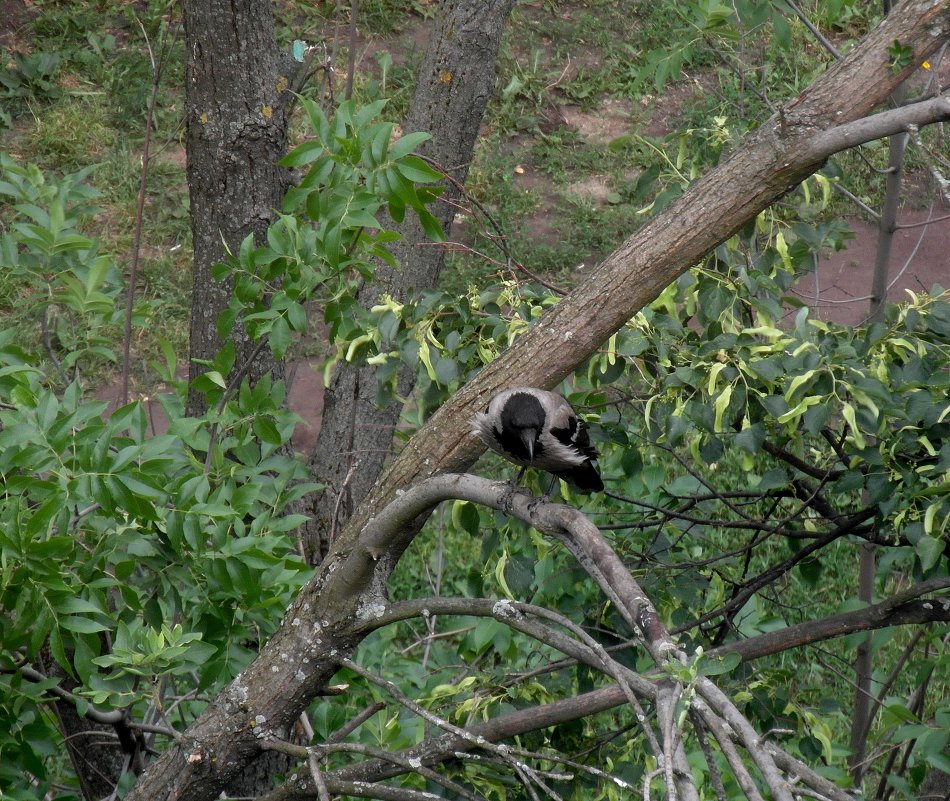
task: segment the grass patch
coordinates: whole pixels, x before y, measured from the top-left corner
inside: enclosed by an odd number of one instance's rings
[[[105,160],[117,143],[118,137],[110,122],[109,108],[103,96],[86,96],[80,97],[66,96],[35,117],[35,123],[29,136],[20,137],[18,147],[27,159],[46,169],[69,172]]]

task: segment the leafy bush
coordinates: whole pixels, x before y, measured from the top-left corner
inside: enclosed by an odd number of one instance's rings
[[[22,112],[30,101],[53,100],[62,94],[56,80],[60,65],[60,59],[58,53],[40,51],[33,53],[13,53],[11,64],[0,66],[0,122],[0,128],[12,126],[14,118]],[[0,54],[0,59],[6,61],[5,55]]]
[[[0,197],[5,197],[10,205],[4,207],[7,230],[0,234],[0,252],[6,269],[3,290],[12,300],[16,296],[27,297],[27,306],[12,301],[8,307],[19,321],[38,326],[40,330],[32,341],[43,341],[48,355],[64,380],[84,362],[92,364],[97,359],[116,360],[111,346],[122,314],[116,304],[123,284],[114,257],[98,253],[98,243],[81,232],[81,225],[98,210],[93,203],[98,193],[83,182],[93,170],[87,168],[53,183],[34,165],[19,166],[7,155],[0,152]]]
[[[98,243],[80,230],[95,210],[96,192],[84,183],[90,168],[55,181],[32,165],[21,166],[4,154],[0,158],[0,195],[7,199],[0,250],[8,267],[8,293],[27,285],[35,304],[17,312],[20,321],[41,317],[41,337],[26,337],[9,325],[0,335],[0,615],[3,621],[0,658],[0,782],[25,798],[63,777],[46,763],[49,745],[61,736],[45,711],[51,681],[30,672],[51,660],[77,683],[70,697],[79,709],[126,709],[141,720],[154,700],[155,687],[198,672],[197,692],[213,692],[239,672],[280,621],[281,611],[310,574],[289,535],[304,519],[288,511],[294,502],[315,488],[286,446],[299,418],[285,409],[283,383],[226,384],[234,366],[234,346],[225,346],[195,383],[213,409],[202,418],[185,418],[181,394],[157,398],[170,421],[167,433],[154,435],[146,400],[117,408],[85,398],[80,370],[99,359],[111,360],[122,280],[113,256],[98,253]],[[426,207],[436,189],[414,185],[440,176],[411,151],[428,135],[414,134],[393,141],[393,124],[375,121],[382,102],[361,109],[345,103],[330,120],[315,104],[304,101],[318,136],[289,153],[286,163],[309,171],[286,204],[300,216],[282,215],[260,248],[249,239],[217,274],[235,278],[234,303],[220,323],[226,333],[239,314],[252,335],[282,357],[292,332],[306,331],[305,304],[318,299],[341,339],[353,335],[352,306],[346,303],[357,282],[373,276],[373,258],[394,261],[386,246],[397,237],[376,219],[384,208],[397,221],[411,208],[435,238],[442,234]],[[200,694],[180,704],[186,719],[201,710]],[[35,352],[38,338],[47,348],[48,370]],[[166,351],[165,375],[172,379],[174,354]]]
[[[283,408],[283,386],[261,381],[251,389],[247,384],[203,420],[183,417],[181,398],[169,395],[158,399],[171,421],[169,433],[153,436],[147,402],[134,402],[116,410],[85,397],[80,368],[103,358],[111,360],[121,281],[113,256],[98,253],[98,242],[80,233],[81,221],[94,211],[95,192],[82,182],[89,170],[55,181],[32,166],[21,167],[3,155],[0,194],[8,199],[0,248],[8,273],[8,291],[26,282],[36,304],[20,314],[25,320],[37,315],[56,320],[47,327],[48,368],[30,345],[36,340],[9,326],[0,335],[0,614],[3,620],[0,648],[0,782],[25,793],[30,783],[24,768],[42,783],[57,775],[47,769],[48,746],[59,738],[54,721],[44,711],[50,681],[28,681],[17,669],[53,661],[76,682],[75,702],[82,711],[90,702],[105,709],[130,708],[142,714],[152,699],[154,684],[201,669],[201,689],[216,687],[234,675],[254,654],[254,645],[274,629],[284,606],[309,574],[288,534],[302,519],[286,513],[287,505],[314,487],[304,482],[303,468],[283,450],[298,419]]]

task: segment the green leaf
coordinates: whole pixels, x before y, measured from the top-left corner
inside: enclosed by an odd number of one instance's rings
[[[926,760],[928,764],[937,770],[945,774],[950,774],[950,756],[938,750],[933,750],[926,754]]]
[[[804,373],[795,377],[788,386],[784,396],[789,403],[791,403],[797,389],[809,382],[812,377],[816,374],[817,370],[809,370]]]
[[[285,167],[299,167],[314,162],[324,151],[324,146],[322,142],[317,140],[307,140],[291,150],[286,156],[279,160],[278,164]]]
[[[274,357],[281,360],[284,356],[290,343],[291,330],[285,318],[280,317],[275,320],[269,336],[269,344]]]
[[[379,221],[368,211],[364,209],[353,209],[347,211],[341,220],[344,226],[355,228],[361,227],[373,229],[381,228]]]
[[[60,623],[61,627],[69,631],[88,634],[103,631],[108,629],[108,627],[96,621],[86,617],[71,615],[60,619]]]
[[[492,618],[482,618],[476,625],[475,629],[469,634],[469,638],[475,651],[481,655],[493,641],[495,636],[502,624]]]
[[[274,423],[270,418],[262,416],[258,416],[253,419],[252,427],[256,436],[262,441],[268,444],[276,446],[281,445],[283,440],[281,435]]]
[[[766,439],[766,431],[764,426],[760,423],[756,423],[742,430],[735,436],[734,441],[737,446],[748,453],[752,454],[756,454],[760,452]]]
[[[358,130],[365,128],[370,121],[380,114],[388,103],[388,99],[380,99],[358,108],[356,114],[352,116],[353,127]],[[344,119],[349,119],[352,109],[355,105],[355,101],[350,100],[343,103],[339,108],[337,113],[341,115]]]
[[[728,653],[721,657],[702,659],[700,666],[700,674],[706,676],[714,676],[724,674],[730,672],[741,663],[741,656],[736,653]]]
[[[209,371],[203,374],[211,383],[223,389],[227,389],[227,384],[221,373],[217,371]]]
[[[54,519],[63,507],[64,499],[57,495],[42,503],[33,513],[30,517],[26,525],[26,534],[31,538],[39,538],[48,533]]]
[[[780,13],[775,13],[772,18],[773,26],[773,41],[784,50],[788,50],[791,43],[791,28],[784,16]]]
[[[457,500],[453,503],[452,512],[452,520],[455,525],[475,537],[479,536],[480,518],[477,507],[470,502]]]
[[[56,609],[59,614],[100,614],[104,613],[100,606],[82,598],[76,597],[69,597],[62,602],[56,605]]]
[[[287,319],[290,326],[293,330],[299,333],[306,333],[307,329],[307,316],[306,311],[303,305],[299,303],[290,303],[287,307]]]
[[[534,580],[534,561],[523,554],[515,554],[506,564],[504,575],[506,584],[515,595],[522,597],[529,594]]]
[[[866,441],[863,434],[857,424],[854,407],[849,403],[844,403],[841,408],[841,412],[849,427],[851,435],[857,448],[862,449],[866,446]]]
[[[398,161],[414,151],[418,146],[432,138],[430,133],[422,132],[413,132],[404,135],[397,140],[389,149],[389,156],[392,161]],[[437,179],[426,179],[428,180],[438,180]]]
[[[437,354],[435,361],[435,373],[437,381],[444,386],[449,386],[459,378],[459,371],[458,364],[452,359]]]
[[[914,548],[921,563],[921,567],[924,572],[931,570],[938,562],[943,554],[944,546],[944,542],[926,534],[922,534]]]
[[[719,394],[714,402],[715,418],[715,431],[720,432],[723,430],[723,418],[728,408],[732,395],[733,387],[731,384],[724,387],[723,391]]]
[[[445,236],[441,224],[426,208],[420,207],[415,210],[426,235],[432,242],[441,242],[445,240]]]
[[[396,164],[396,169],[406,178],[415,183],[431,183],[441,180],[442,175],[422,159],[417,156],[407,156]]]
[[[50,632],[49,642],[50,650],[53,655],[56,662],[73,677],[75,677],[72,665],[67,657],[64,646],[61,633],[57,627],[53,627]]]

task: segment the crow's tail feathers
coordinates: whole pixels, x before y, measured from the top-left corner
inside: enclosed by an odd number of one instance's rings
[[[555,474],[580,490],[590,492],[599,492],[604,490],[604,485],[598,470],[590,460],[586,460],[581,465],[574,467],[569,470],[559,471]]]

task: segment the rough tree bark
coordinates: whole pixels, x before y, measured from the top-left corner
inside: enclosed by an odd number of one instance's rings
[[[210,267],[223,258],[225,244],[235,252],[246,235],[263,236],[288,187],[286,171],[276,165],[287,149],[287,128],[284,110],[289,77],[280,70],[284,63],[276,45],[271,0],[183,0],[186,64],[187,173],[190,195],[194,257],[190,355],[190,379],[206,370],[195,359],[212,359],[223,344],[216,331],[217,316],[227,307],[231,289],[228,283],[218,284],[211,276]],[[254,357],[247,373],[251,380],[269,373],[280,379],[284,370],[266,347]],[[255,345],[238,331],[236,367],[245,364],[255,352]],[[203,412],[203,398],[191,390],[188,401],[188,414]]]
[[[211,275],[211,267],[224,258],[226,247],[234,253],[249,233],[261,240],[280,206],[289,184],[289,173],[276,163],[286,152],[288,143],[286,110],[292,76],[286,70],[294,63],[280,53],[275,36],[272,0],[184,0],[187,176],[190,196],[194,259],[189,361],[191,381],[207,369],[196,360],[212,360],[224,343],[217,333],[216,320],[229,303],[232,282],[217,283]],[[284,363],[274,359],[269,349],[251,341],[240,326],[232,335],[236,353],[234,371],[242,371],[251,382],[268,373],[276,380],[284,377]],[[252,763],[229,787],[231,795],[256,795],[270,787],[273,775],[286,769],[286,758],[275,753]],[[204,397],[190,388],[187,406],[188,414],[196,415],[205,411]]]
[[[444,0],[436,21],[403,130],[431,132],[432,138],[420,151],[446,168],[457,183],[464,184],[482,118],[495,83],[495,64],[505,22],[514,0],[494,0],[478,3]],[[326,485],[324,492],[314,494],[303,511],[312,518],[303,531],[305,551],[311,564],[317,564],[325,556],[331,538],[374,484],[390,452],[402,405],[395,402],[383,408],[376,406],[377,386],[374,368],[342,362],[335,367],[332,383],[326,388],[320,431],[308,464],[314,479]],[[401,267],[397,272],[384,264],[378,264],[376,282],[364,286],[358,296],[362,305],[371,307],[385,293],[402,302],[435,285],[444,261],[442,249],[417,247],[426,237],[415,217],[407,216],[405,223],[394,227],[406,238],[392,247]],[[455,210],[451,202],[460,194],[450,183],[433,212],[447,231]],[[405,398],[415,382],[412,371],[401,370],[396,394]]]
[[[417,530],[414,521],[380,542],[363,532],[398,492],[436,472],[464,469],[481,451],[468,435],[469,419],[489,395],[513,380],[550,388],[581,364],[620,326],[682,272],[821,165],[834,151],[900,130],[909,120],[922,124],[950,118],[950,98],[941,98],[861,121],[906,75],[940,46],[950,33],[950,0],[907,0],[836,65],[741,143],[733,155],[699,181],[601,264],[587,281],[550,310],[500,358],[452,398],[426,424],[388,468],[346,525],[315,576],[290,606],[280,627],[255,660],[210,703],[205,711],[174,746],[148,768],[127,798],[133,801],[174,798],[189,801],[213,798],[262,748],[262,744],[299,715],[357,645],[368,623],[386,611],[385,587],[391,571]],[[895,39],[913,50],[912,63],[899,73],[892,72],[887,49]]]

